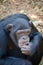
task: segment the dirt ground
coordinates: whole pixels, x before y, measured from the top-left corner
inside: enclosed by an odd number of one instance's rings
[[[23,14],[26,14],[31,20],[34,21],[33,23],[35,24],[36,27],[38,27],[38,30],[42,33],[43,33],[43,0],[0,0],[0,20],[10,15],[17,13],[23,13]],[[41,24],[39,27],[38,24]],[[2,1],[4,1],[3,3]],[[34,23],[35,21],[36,23]],[[38,23],[37,23],[38,20]],[[41,23],[40,23],[41,22]]]
[[[34,24],[36,27],[42,34],[43,35],[43,0],[5,0],[2,2],[2,0],[0,0],[0,20],[10,15],[16,14],[15,13],[23,13],[23,14],[26,14],[31,19],[31,21],[33,21]],[[43,62],[42,61],[40,65],[43,65]],[[38,23],[37,23],[38,22]],[[43,60],[42,60],[43,61]]]
[[[9,15],[11,15],[17,13],[23,13],[27,15],[32,19],[35,17],[32,18],[31,15],[34,16],[32,15],[36,16],[36,20],[37,19],[43,20],[43,0],[41,1],[35,0],[37,1],[33,0],[5,0],[5,2],[1,3],[0,4],[0,19],[1,19]]]

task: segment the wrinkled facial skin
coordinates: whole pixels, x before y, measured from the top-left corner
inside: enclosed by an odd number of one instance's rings
[[[19,47],[22,48],[23,46],[27,46],[29,43],[29,37],[25,35],[25,36],[20,37],[19,42]]]
[[[29,48],[29,44],[30,44],[29,41],[30,39],[28,35],[24,35],[24,36],[20,37],[20,39],[19,39],[19,44],[18,44],[22,52],[21,52],[26,54],[27,53],[28,54],[31,51],[28,49]],[[28,53],[27,53],[28,52]]]

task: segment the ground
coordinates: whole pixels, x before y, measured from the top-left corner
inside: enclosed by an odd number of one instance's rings
[[[39,31],[39,33],[40,31],[43,36],[43,0],[0,0],[0,20],[10,15],[17,13],[21,13],[26,14],[29,18],[30,16],[31,22],[32,20],[34,24]],[[43,60],[42,60],[40,65],[43,65],[43,61],[42,63]]]

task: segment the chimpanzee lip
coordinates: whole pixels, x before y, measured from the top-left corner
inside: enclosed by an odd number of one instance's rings
[[[30,49],[28,48],[23,47],[23,48],[20,49],[23,51],[30,51]]]

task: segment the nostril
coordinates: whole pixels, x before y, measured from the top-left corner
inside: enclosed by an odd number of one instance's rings
[[[22,39],[27,40],[25,38]]]
[[[30,44],[27,43],[26,45],[28,46]]]

